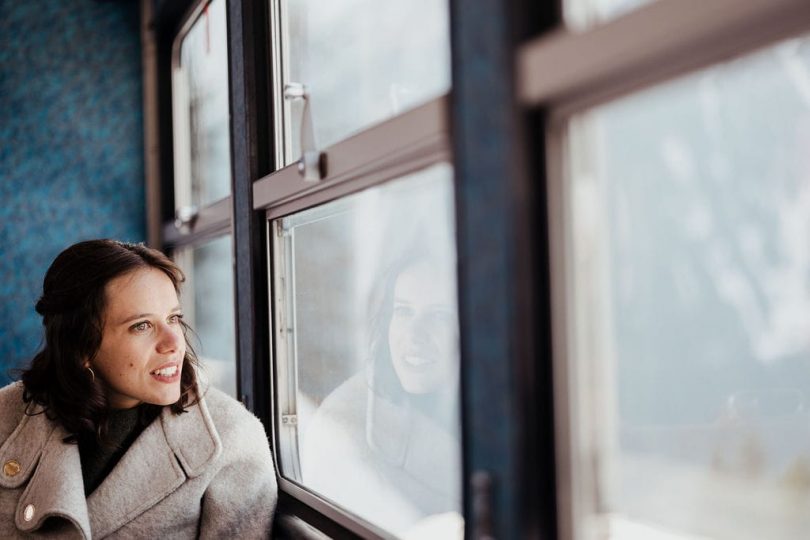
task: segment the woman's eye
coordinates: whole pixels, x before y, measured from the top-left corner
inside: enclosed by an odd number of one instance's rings
[[[174,324],[176,324],[180,322],[184,315],[180,314],[175,314],[169,317],[169,323]]]
[[[131,327],[133,331],[139,332],[143,332],[149,329],[151,325],[148,321],[144,321],[134,325]]]

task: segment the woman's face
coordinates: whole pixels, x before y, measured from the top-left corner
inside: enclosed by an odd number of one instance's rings
[[[181,320],[181,309],[172,281],[160,270],[150,268],[137,270],[111,280],[105,288],[106,308],[103,319],[102,341],[98,352],[90,365],[105,384],[109,403],[112,408],[130,408],[142,402],[159,405],[170,405],[180,398],[180,381],[186,345]]]
[[[404,389],[409,393],[422,394],[454,387],[457,380],[458,364],[458,330],[455,303],[455,287],[451,272],[442,272],[425,261],[413,264],[400,273],[395,282],[393,311],[388,334],[391,357],[394,369]]]

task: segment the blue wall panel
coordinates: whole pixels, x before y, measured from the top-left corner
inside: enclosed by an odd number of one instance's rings
[[[141,242],[145,235],[143,171],[141,66],[138,4],[136,0],[109,2],[90,0],[0,0],[0,384],[6,382],[8,369],[24,365],[39,348],[42,334],[41,321],[33,307],[41,291],[42,278],[50,262],[65,247],[84,238],[110,237]]]

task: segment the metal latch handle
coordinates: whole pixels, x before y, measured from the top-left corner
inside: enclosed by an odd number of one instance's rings
[[[310,102],[311,102],[309,91],[305,84],[296,82],[289,82],[284,85],[284,99],[289,101],[298,100],[303,100],[303,106],[300,133],[300,146],[302,155],[298,162],[298,170],[305,181],[316,182],[326,177],[326,154],[318,150],[315,140],[315,134]]]
[[[187,232],[193,225],[199,213],[197,206],[181,206],[175,210],[175,219],[174,224],[176,229]]]

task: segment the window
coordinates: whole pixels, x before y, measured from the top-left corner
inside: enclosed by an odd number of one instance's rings
[[[807,407],[810,394],[810,289],[810,252],[804,240],[810,236],[810,167],[805,150],[810,131],[806,85],[810,77],[810,40],[788,40],[764,51],[580,113],[569,122],[569,186],[571,243],[573,264],[571,329],[580,408],[579,438],[585,448],[592,439],[599,504],[610,537],[623,538],[632,531],[663,532],[715,538],[802,537],[809,523],[794,506],[810,494],[810,427]]]
[[[327,178],[313,191],[291,166],[256,183],[257,205],[267,208],[273,280],[273,340],[276,398],[274,417],[277,455],[282,488],[360,534],[438,534],[448,538],[462,536],[458,326],[452,169],[447,161],[443,99],[357,135],[352,144],[340,142],[329,150],[335,182]]]
[[[227,235],[186,248],[178,248],[173,257],[186,275],[185,294],[181,299],[186,320],[199,337],[199,343],[192,342],[201,364],[202,375],[212,384],[232,396],[236,396],[235,334],[233,309],[234,292],[231,237]]]
[[[187,277],[182,298],[184,311],[198,339],[192,341],[201,363],[201,377],[232,396],[237,397],[233,264],[231,226],[231,174],[226,7],[226,0],[214,0],[193,6],[172,45],[172,96],[173,116],[175,220],[163,225],[164,242]]]
[[[214,0],[201,6],[201,10],[186,32],[175,43],[174,52],[172,86],[174,105],[175,200],[177,208],[198,209],[230,195],[230,142],[227,47],[225,0]]]
[[[519,54],[534,71],[577,56],[583,63],[559,71],[537,86],[523,84],[525,104],[546,107],[553,308],[560,532],[563,538],[801,538],[809,524],[796,506],[810,494],[810,443],[806,401],[810,385],[809,251],[803,240],[810,234],[808,165],[804,157],[808,125],[807,83],[810,72],[810,40],[792,36],[808,29],[806,7],[794,2],[741,4],[720,2],[696,10],[660,0],[590,31],[534,42]],[[766,21],[770,31],[751,39],[741,39]]]
[[[280,169],[254,184],[254,208],[266,211],[270,258],[274,408],[274,445],[281,474],[280,488],[363,537],[430,533],[450,538],[463,536],[459,385],[459,338],[457,305],[454,188],[446,121],[449,72],[448,4],[435,0],[380,3],[361,1],[321,4],[280,1],[270,3],[274,27],[273,58],[277,59],[274,77],[276,156]],[[292,162],[309,153],[321,154],[319,179],[300,173]]]
[[[461,533],[459,400],[459,365],[452,174],[448,165],[437,166],[272,222],[275,251],[276,328],[278,362],[291,372],[279,379],[281,467],[283,474],[387,531],[403,534],[439,516]]]
[[[277,101],[284,104],[285,136],[278,139],[284,143],[285,164],[301,157],[303,140],[314,149],[329,146],[366,127],[392,117],[447,92],[450,85],[448,7],[443,0],[400,0],[382,3],[371,0],[346,0],[324,3],[282,0],[279,5],[281,34],[286,38],[278,45],[284,56],[284,98]],[[298,84],[306,88],[307,99],[296,99]]]

